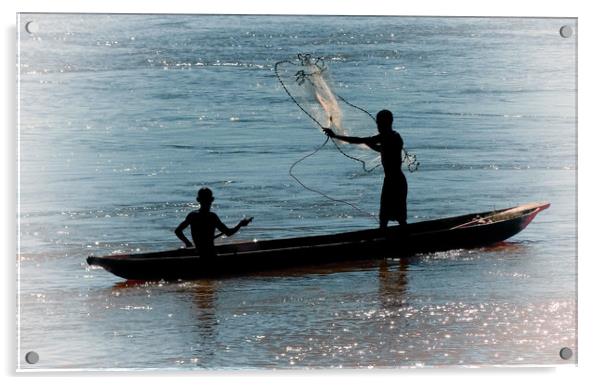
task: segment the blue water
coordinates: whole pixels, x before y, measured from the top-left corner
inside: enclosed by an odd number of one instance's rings
[[[19,200],[19,364],[21,368],[202,368],[377,367],[514,364],[527,365],[576,363],[559,359],[558,351],[566,345],[576,351],[576,36],[564,39],[557,32],[562,25],[577,26],[574,19],[238,16],[22,14],[19,23]],[[274,62],[295,57],[301,51],[326,57],[334,83],[347,99],[374,113],[385,107],[395,113],[394,127],[420,162],[419,172],[409,173],[408,218],[410,222],[500,208],[533,201],[550,201],[552,208],[540,214],[528,228],[503,245],[492,248],[421,255],[406,261],[384,261],[281,272],[221,280],[125,285],[121,279],[85,264],[85,256],[166,249],[181,246],[172,230],[195,206],[196,189],[209,185],[216,197],[213,209],[231,226],[245,215],[256,217],[252,225],[224,242],[329,233],[376,226],[374,218],[303,189],[288,176],[289,165],[321,144],[325,138],[288,98],[274,75]],[[377,214],[383,171],[366,173],[330,145],[294,169],[305,184]],[[26,365],[23,354],[33,349],[41,355],[38,365]],[[29,35],[23,27],[33,19],[40,29]]]

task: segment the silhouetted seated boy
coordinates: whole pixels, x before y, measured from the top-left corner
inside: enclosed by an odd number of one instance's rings
[[[193,245],[184,234],[183,230],[190,225],[192,238],[195,246],[200,256],[208,256],[212,257],[216,255],[214,243],[214,238],[216,238],[215,231],[217,229],[223,234],[227,236],[233,235],[242,227],[246,226],[251,222],[253,218],[244,218],[233,228],[229,228],[223,224],[217,215],[209,210],[214,199],[212,192],[209,188],[202,188],[198,191],[197,200],[201,206],[199,210],[189,213],[184,221],[176,228],[175,233],[179,239],[183,241],[187,247],[192,247]]]

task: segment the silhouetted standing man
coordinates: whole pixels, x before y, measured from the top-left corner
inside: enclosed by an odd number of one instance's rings
[[[389,221],[392,220],[398,221],[400,225],[405,225],[407,220],[407,209],[406,204],[408,187],[406,179],[401,169],[402,159],[403,140],[399,134],[392,129],[393,115],[389,110],[382,110],[377,114],[376,119],[378,131],[377,135],[370,137],[354,137],[338,135],[334,133],[331,129],[324,129],[324,131],[329,137],[354,144],[364,144],[381,154],[381,160],[385,175],[381,195],[379,219],[381,228],[386,228]]]

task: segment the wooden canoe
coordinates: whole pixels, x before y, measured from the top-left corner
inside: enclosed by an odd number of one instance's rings
[[[374,259],[393,257],[405,257],[413,254],[467,248],[482,247],[506,240],[524,229],[539,212],[549,207],[550,203],[532,203],[511,208],[407,224],[404,228],[393,226],[386,230],[370,229],[335,234],[216,245],[217,258],[204,258],[197,256],[195,248],[179,249],[159,252],[113,255],[99,257],[93,256],[87,258],[88,264],[102,267],[117,276],[132,280],[158,280],[193,279],[245,274],[274,269],[291,268],[343,261]]]

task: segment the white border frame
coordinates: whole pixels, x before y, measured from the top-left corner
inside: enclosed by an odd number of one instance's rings
[[[599,300],[595,298],[599,291],[600,254],[595,241],[598,236],[594,221],[601,217],[596,199],[602,195],[595,176],[600,174],[598,157],[600,142],[599,94],[601,85],[599,71],[602,66],[599,55],[600,13],[595,12],[595,5],[589,5],[585,2],[548,1],[539,3],[513,0],[492,3],[466,0],[444,1],[426,0],[396,3],[390,0],[351,1],[337,0],[305,0],[297,2],[258,0],[253,1],[229,0],[198,4],[183,0],[128,2],[121,0],[87,1],[65,0],[16,0],[2,6],[4,41],[7,45],[4,50],[3,71],[7,86],[2,94],[4,123],[3,138],[3,205],[4,219],[0,232],[5,250],[3,267],[5,296],[2,321],[5,345],[0,357],[3,364],[3,374],[8,383],[38,383],[42,377],[47,384],[79,384],[83,375],[91,384],[105,384],[107,380],[119,383],[137,381],[153,384],[163,383],[168,378],[177,377],[178,381],[191,384],[209,380],[221,383],[259,383],[266,384],[286,382],[304,384],[309,380],[321,382],[344,381],[352,384],[373,381],[392,383],[419,378],[428,382],[477,383],[482,384],[483,380],[506,383],[509,379],[533,381],[535,376],[550,383],[572,382],[594,378],[598,364],[600,335],[598,323],[600,319]],[[273,374],[260,372],[245,372],[238,374],[203,372],[184,373],[156,372],[140,374],[132,373],[79,373],[63,378],[51,372],[15,375],[15,309],[16,305],[15,260],[18,198],[15,194],[19,179],[15,163],[19,155],[19,148],[15,148],[17,116],[15,94],[19,92],[14,81],[18,75],[15,67],[16,43],[15,12],[175,13],[220,14],[309,14],[459,16],[500,16],[579,17],[579,52],[578,75],[579,102],[578,157],[579,191],[578,231],[579,243],[578,287],[579,299],[579,367],[570,366],[553,369],[504,369],[468,370],[444,369],[409,371],[312,371],[308,372],[280,371]],[[414,377],[399,379],[398,375]]]

